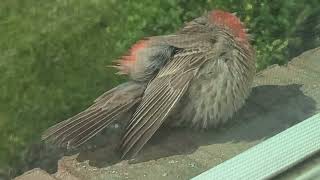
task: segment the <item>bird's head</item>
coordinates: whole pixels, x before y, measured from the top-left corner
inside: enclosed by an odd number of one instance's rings
[[[240,20],[235,14],[220,10],[212,10],[214,11],[210,11],[207,15],[207,20],[209,24],[223,28],[225,28],[229,30],[239,41],[248,41],[248,36],[246,32],[246,29],[242,22]]]

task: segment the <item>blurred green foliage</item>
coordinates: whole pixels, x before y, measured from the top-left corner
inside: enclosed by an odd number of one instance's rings
[[[98,95],[122,81],[124,79],[114,75],[115,70],[105,67],[113,60],[125,52],[132,43],[145,36],[168,34],[178,29],[184,22],[203,14],[205,10],[222,9],[237,13],[245,23],[254,37],[253,43],[257,51],[257,68],[262,69],[273,63],[283,64],[288,60],[289,52],[287,48],[291,42],[296,42],[295,32],[305,18],[317,10],[320,5],[319,0],[285,0],[281,1],[263,0],[163,0],[118,1],[114,0],[88,0],[84,1],[74,0],[2,0],[0,8],[0,131],[0,167],[12,167],[17,168],[26,159],[25,155],[30,143],[39,141],[41,132],[48,127],[74,114],[89,105]]]

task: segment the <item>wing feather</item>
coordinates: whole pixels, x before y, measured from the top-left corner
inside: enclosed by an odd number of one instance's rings
[[[189,65],[195,64],[192,61],[205,61],[205,57],[201,51],[194,51],[193,56],[190,56],[189,52],[183,51],[173,57],[171,61],[159,71],[158,75],[149,83],[141,102],[127,127],[127,130],[123,137],[120,149],[122,152],[122,158],[123,158],[130,154],[130,156],[135,156],[153,135],[161,126],[177,103],[185,93],[189,85],[189,83],[196,74],[199,66],[195,67]],[[183,54],[187,54],[184,57]]]

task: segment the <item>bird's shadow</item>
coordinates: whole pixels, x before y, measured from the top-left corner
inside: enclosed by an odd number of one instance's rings
[[[303,85],[293,84],[291,85],[265,85],[254,87],[250,96],[247,100],[245,105],[234,116],[228,123],[219,128],[215,128],[200,132],[195,130],[179,128],[161,128],[144,147],[132,163],[137,163],[175,155],[189,154],[197,150],[200,146],[243,141],[251,142],[249,141],[261,140],[272,136],[313,115],[316,109],[316,102],[310,97],[304,95],[300,88]],[[120,130],[112,130],[108,129],[103,133],[87,143],[84,148],[71,152],[51,151],[44,154],[49,154],[49,159],[44,156],[33,166],[40,167],[52,173],[56,171],[57,167],[57,162],[62,156],[79,153],[77,160],[81,162],[88,160],[90,165],[100,168],[110,166],[121,161],[120,156],[117,152],[117,148],[121,135],[121,128],[117,128]]]
[[[276,85],[265,85],[254,87],[250,96],[247,101],[245,106],[226,124],[219,128],[200,132],[194,130],[178,128],[163,128],[156,133],[150,141],[139,154],[134,162],[137,163],[175,155],[188,154],[194,152],[199,146],[221,143],[244,141],[252,141],[259,140],[270,137],[311,116],[314,112],[316,108],[316,103],[312,98],[307,96],[300,90],[301,85],[295,84],[282,86]],[[109,135],[102,135],[94,141],[99,147],[88,150],[81,151],[77,160],[82,161],[89,160],[89,164],[96,167],[104,167],[109,166],[120,161],[120,155],[116,153],[116,145],[119,143],[120,133],[112,136],[109,132]]]

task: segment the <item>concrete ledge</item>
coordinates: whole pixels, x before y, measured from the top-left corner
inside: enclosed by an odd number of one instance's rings
[[[276,176],[310,157],[320,151],[320,113],[280,133],[257,145],[231,159],[207,171],[192,179],[193,180],[215,180],[236,179],[240,180],[255,179],[268,179]],[[319,174],[318,178],[320,178]]]
[[[52,176],[45,171],[42,170],[38,168],[37,168],[35,169],[34,169],[30,171],[26,172],[22,175],[15,178],[15,180],[58,180]]]

